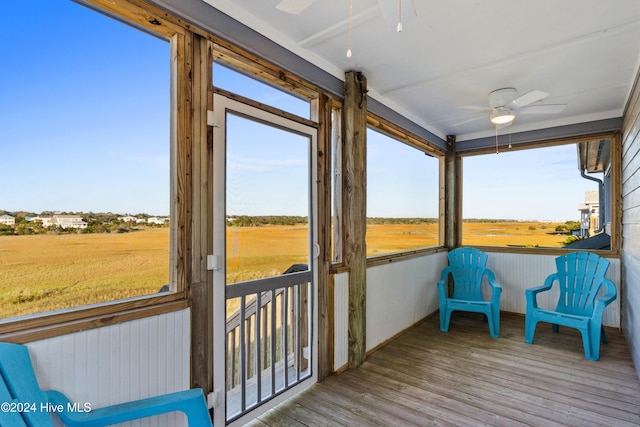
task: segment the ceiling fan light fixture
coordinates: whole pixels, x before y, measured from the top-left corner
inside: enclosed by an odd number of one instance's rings
[[[494,124],[498,125],[505,124],[512,122],[516,118],[512,111],[506,108],[495,108],[490,116],[490,121]]]

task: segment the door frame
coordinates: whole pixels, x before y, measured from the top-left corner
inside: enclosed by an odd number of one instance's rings
[[[312,281],[310,347],[311,345],[311,376],[285,391],[277,395],[241,417],[228,424],[232,426],[241,425],[251,420],[316,382],[318,377],[318,258],[320,251],[318,225],[318,172],[317,168],[318,138],[318,130],[314,127],[273,113],[228,97],[214,93],[214,113],[209,115],[208,123],[213,128],[213,254],[209,260],[210,267],[213,271],[213,354],[214,425],[226,425],[226,377],[225,373],[226,357],[226,195],[226,118],[229,111],[243,117],[288,131],[310,137],[309,158],[309,259]]]

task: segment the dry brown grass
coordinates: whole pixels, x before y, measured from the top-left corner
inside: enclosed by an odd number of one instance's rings
[[[8,317],[156,293],[168,281],[169,231],[166,227],[121,234],[84,234],[62,235],[0,236],[0,303],[1,317]],[[228,282],[232,283],[281,274],[293,263],[308,263],[307,225],[227,228],[227,249],[230,256],[227,273]],[[558,224],[531,222],[499,222],[493,223],[463,223],[464,245],[560,247],[566,236],[550,234]],[[368,225],[367,252],[370,256],[438,245],[438,224]]]
[[[463,245],[491,246],[506,247],[562,247],[567,236],[554,233],[556,226],[564,223],[550,223],[534,221],[522,222],[514,221],[506,222],[463,222]],[[438,245],[438,225],[433,223],[425,223],[423,224],[371,224],[367,226],[367,255],[372,256],[409,250]]]
[[[9,317],[125,298],[158,292],[161,286],[168,283],[169,229],[151,229],[143,231],[119,234],[82,234],[60,235],[0,236],[0,269],[2,276],[0,283],[0,304],[2,317]]]
[[[558,222],[540,222],[536,221],[524,222],[510,221],[512,222],[463,222],[463,245],[527,247],[546,247],[557,248],[562,247],[567,236],[562,234],[555,234],[555,230],[558,225],[565,224]]]

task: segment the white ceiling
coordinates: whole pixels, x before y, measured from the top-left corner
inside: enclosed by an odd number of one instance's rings
[[[405,15],[402,33],[396,31],[399,0],[353,0],[351,40],[352,58],[345,56],[349,45],[349,0],[316,0],[299,14],[287,13],[275,8],[282,0],[204,0],[223,12],[251,27],[284,47],[342,79],[346,70],[361,70],[367,78],[370,95],[441,137],[454,134],[461,141],[494,135],[496,130],[489,121],[489,113],[461,107],[466,106],[489,107],[488,94],[497,88],[514,87],[520,96],[536,88],[551,95],[539,103],[568,105],[561,114],[517,115],[512,126],[500,130],[501,134],[621,117],[640,65],[640,0],[414,0],[417,15],[412,13],[411,0],[401,0]]]

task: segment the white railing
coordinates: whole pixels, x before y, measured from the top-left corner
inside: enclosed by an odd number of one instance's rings
[[[284,287],[256,290],[255,286],[247,285],[245,290],[236,290],[232,296],[240,300],[239,308],[227,318],[226,347],[226,366],[227,420],[231,421],[241,416],[262,403],[283,392],[311,375],[309,359],[311,294],[311,286],[309,281],[300,283],[288,284]],[[307,274],[296,273],[302,277],[308,280]]]

